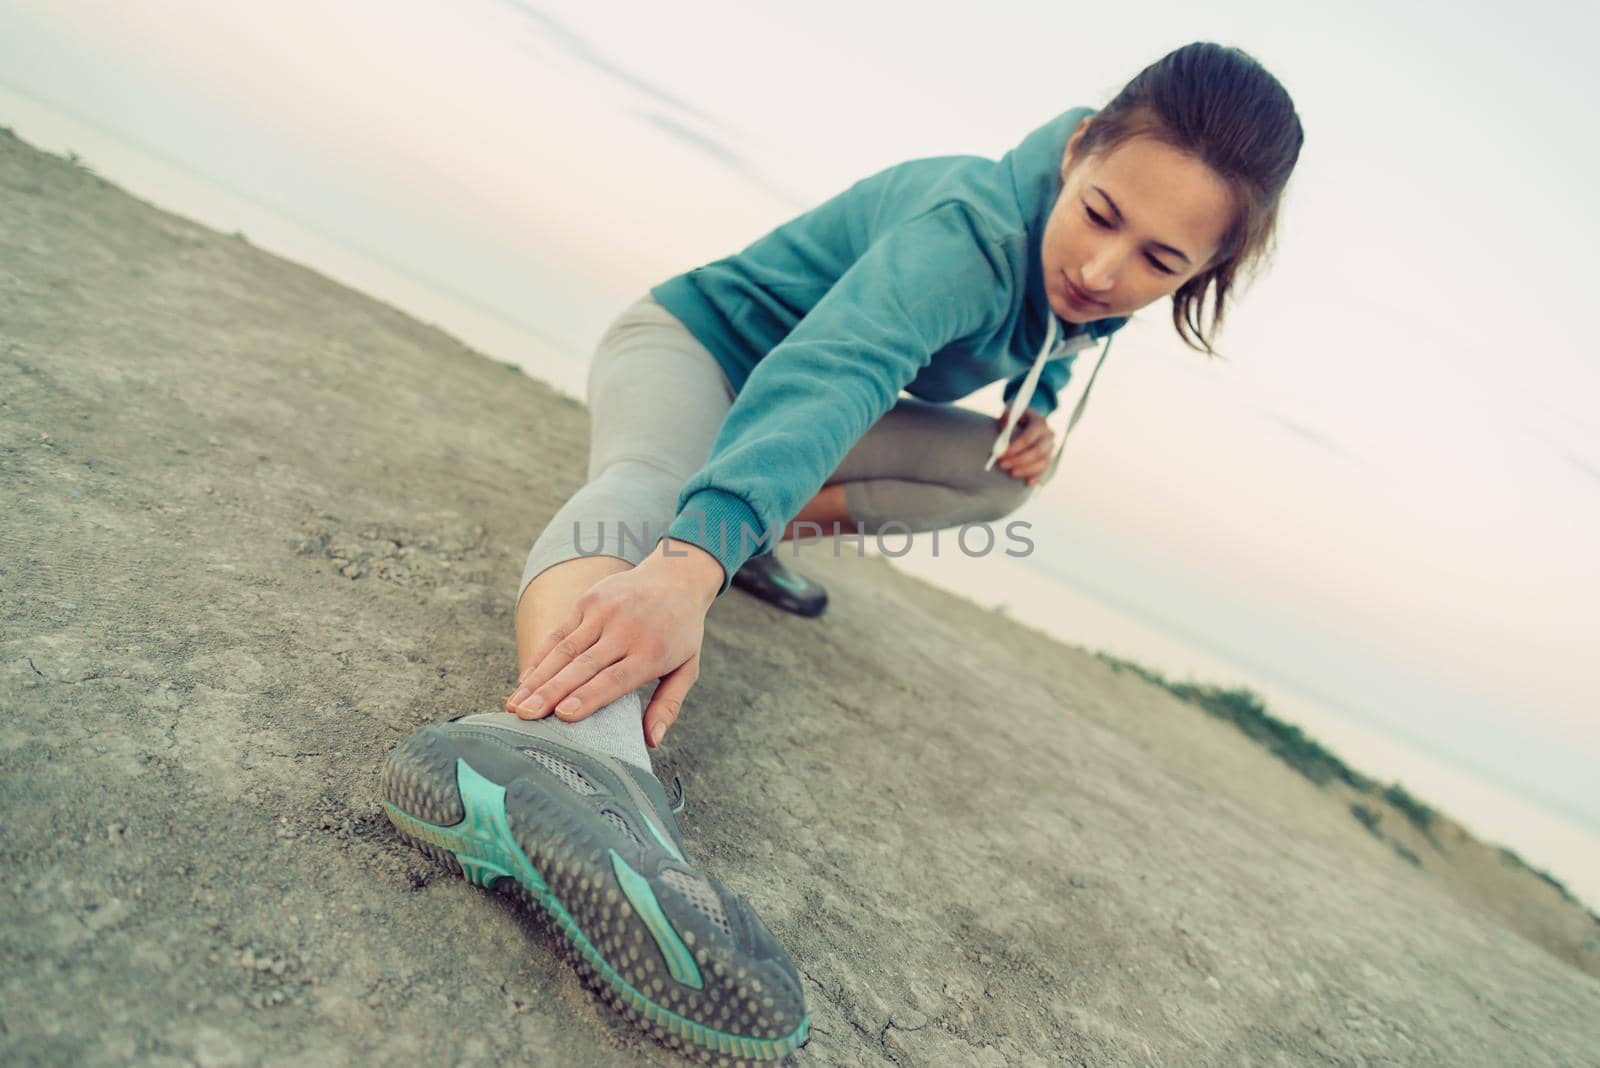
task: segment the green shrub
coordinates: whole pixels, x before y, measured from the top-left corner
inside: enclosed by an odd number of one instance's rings
[[[1379,828],[1382,816],[1381,811],[1359,803],[1351,803],[1350,810],[1352,814],[1369,832],[1378,837],[1383,837]]]
[[[1395,852],[1404,859],[1417,867],[1422,867],[1421,859],[1413,852],[1398,842],[1391,840],[1390,843]]]
[[[1398,783],[1393,783],[1385,788],[1382,795],[1385,801],[1405,815],[1409,821],[1432,840],[1432,830],[1438,814],[1431,807],[1412,796]]]

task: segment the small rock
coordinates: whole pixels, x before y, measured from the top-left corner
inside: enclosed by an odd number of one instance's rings
[[[1205,981],[1208,986],[1215,990],[1221,991],[1221,982],[1213,975],[1208,975]]]
[[[84,918],[85,925],[93,932],[98,932],[119,922],[124,918],[128,910],[127,906],[118,898],[112,897],[103,904],[92,909]]]

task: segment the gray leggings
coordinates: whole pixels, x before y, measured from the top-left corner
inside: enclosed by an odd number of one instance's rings
[[[674,520],[679,489],[708,459],[714,439],[736,396],[717,360],[676,317],[648,295],[627,308],[601,336],[586,379],[591,431],[587,481],[552,518],[529,552],[517,597],[547,567],[582,556],[604,554],[639,564]],[[884,530],[920,532],[997,519],[1013,512],[1033,492],[1023,481],[983,465],[999,428],[996,418],[958,407],[903,397],[857,441],[825,484],[844,483],[846,506],[853,526],[868,535]]]

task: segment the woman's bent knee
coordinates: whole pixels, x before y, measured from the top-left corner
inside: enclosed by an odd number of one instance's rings
[[[978,519],[972,521],[995,521],[1011,515],[1032,497],[1034,488],[1027,485],[1026,481],[997,471],[999,478],[986,482],[974,493],[974,509],[978,514]]]

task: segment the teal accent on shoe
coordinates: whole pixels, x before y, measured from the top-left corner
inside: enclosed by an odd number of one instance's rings
[[[662,833],[648,814],[642,814],[643,821],[652,834],[667,852],[681,863],[687,864],[686,860],[670,838]]]
[[[809,1016],[805,1016],[790,1034],[769,1040],[736,1035],[693,1021],[656,1003],[631,985],[604,957],[584,933],[515,842],[505,818],[504,788],[491,782],[457,758],[457,787],[466,813],[460,823],[447,828],[424,822],[385,800],[382,804],[392,823],[404,834],[455,854],[469,880],[487,888],[501,877],[513,877],[536,898],[559,930],[604,984],[621,996],[628,1005],[652,1023],[699,1046],[756,1059],[775,1059],[788,1055],[804,1044],[809,1035]]]
[[[773,582],[784,588],[797,593],[805,592],[808,587],[806,580],[802,579],[793,580],[785,578],[781,575],[775,573],[768,576]]]
[[[637,873],[613,850],[608,850],[621,889],[650,931],[662,953],[671,976],[678,982],[696,989],[703,989],[703,978],[692,955],[662,910],[647,880]]]
[[[516,845],[506,822],[504,802],[505,789],[482,776],[463,760],[457,759],[457,787],[465,813],[462,821],[450,828],[440,828],[416,819],[385,802],[392,820],[398,813],[414,836],[455,854],[467,879],[475,885],[491,890],[500,878],[513,877],[536,893],[547,893],[547,885]]]

